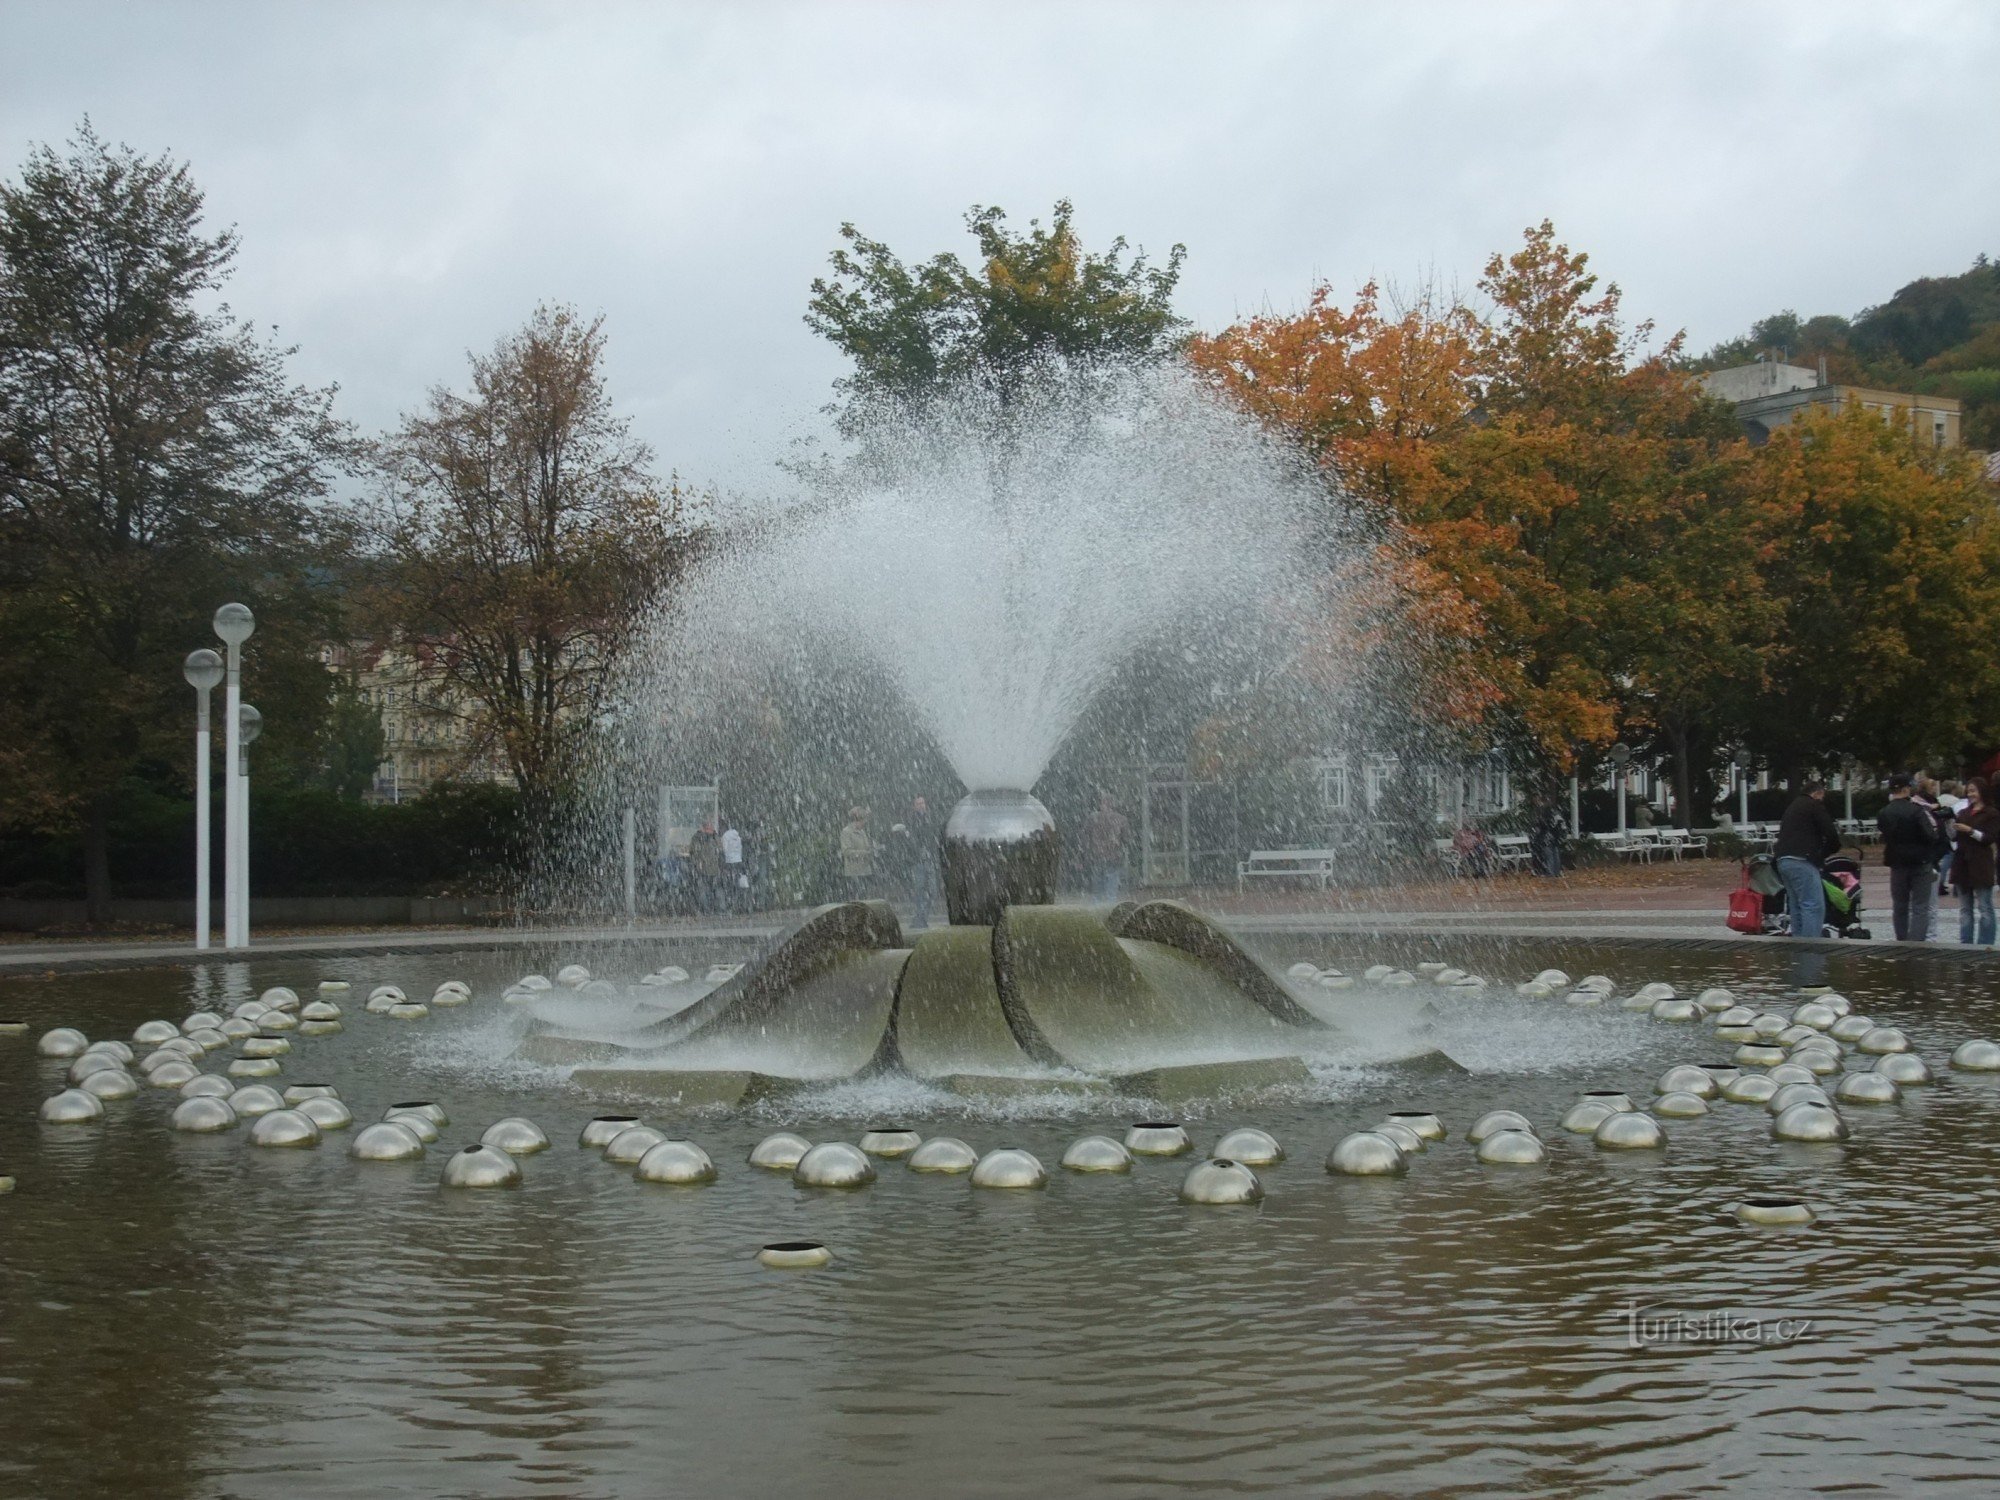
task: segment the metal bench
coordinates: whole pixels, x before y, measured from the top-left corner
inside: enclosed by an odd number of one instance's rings
[[[1689,830],[1677,829],[1661,830],[1659,836],[1662,849],[1670,853],[1675,862],[1679,862],[1685,853],[1694,852],[1706,857],[1708,839]]]
[[[1323,891],[1328,887],[1340,852],[1333,849],[1286,849],[1282,850],[1254,850],[1238,864],[1238,893],[1244,891],[1246,880],[1257,877],[1280,877],[1314,879]]]
[[[1629,829],[1622,835],[1614,832],[1589,835],[1599,848],[1622,857],[1650,863],[1652,854],[1662,849],[1663,845],[1657,834],[1650,830]]]

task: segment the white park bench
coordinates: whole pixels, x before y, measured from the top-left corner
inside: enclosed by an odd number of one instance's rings
[[[1709,841],[1705,836],[1678,828],[1659,831],[1658,835],[1662,851],[1669,853],[1674,861],[1679,862],[1684,854],[1691,852],[1705,856]]]
[[[1316,880],[1322,890],[1327,888],[1341,852],[1333,849],[1283,849],[1279,850],[1254,850],[1238,864],[1238,881],[1239,893],[1244,890],[1247,879],[1258,877],[1281,877]]]
[[[1501,870],[1527,867],[1532,862],[1529,835],[1512,834],[1487,837],[1494,867]],[[1469,873],[1464,856],[1457,849],[1451,837],[1433,839],[1433,851],[1453,876]]]
[[[1624,858],[1650,863],[1652,855],[1665,847],[1655,830],[1629,829],[1622,834],[1611,832],[1590,835],[1593,842],[1600,848]]]

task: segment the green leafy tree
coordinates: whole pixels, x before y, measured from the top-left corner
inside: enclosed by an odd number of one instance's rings
[[[0,745],[0,819],[51,833],[82,826],[90,909],[101,920],[113,890],[107,827],[122,783],[144,769],[185,766],[190,703],[179,665],[188,649],[213,642],[208,616],[224,600],[241,598],[267,623],[251,644],[252,697],[263,674],[301,687],[287,706],[306,714],[327,685],[312,676],[315,626],[328,605],[305,581],[320,531],[311,508],[350,441],[331,410],[333,392],[288,384],[284,350],[266,345],[219,300],[238,247],[234,231],[203,232],[203,197],[183,164],[105,144],[86,122],[65,149],[33,148],[17,182],[0,184],[0,700],[10,728]],[[285,731],[309,742],[315,729],[292,722]]]
[[[990,382],[1004,400],[1018,374],[1037,356],[1058,355],[1074,362],[1153,355],[1172,347],[1185,327],[1170,305],[1186,250],[1176,243],[1163,265],[1150,262],[1143,251],[1129,256],[1122,236],[1100,254],[1086,250],[1074,228],[1072,204],[1061,200],[1046,227],[1032,219],[1026,234],[1012,233],[1001,208],[973,207],[965,219],[979,251],[973,266],[948,251],[912,267],[848,222],[840,231],[844,243],[830,256],[834,275],[814,280],[805,322],[854,360],[854,373],[838,385],[853,398],[919,402],[942,382],[968,378]]]
[[[345,800],[359,800],[371,784],[384,758],[386,741],[380,711],[356,684],[346,678],[335,678],[318,744],[318,781]]]

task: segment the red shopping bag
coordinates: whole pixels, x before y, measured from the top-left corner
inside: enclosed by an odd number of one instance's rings
[[[1763,933],[1764,898],[1750,886],[1746,866],[1741,885],[1730,896],[1726,925],[1735,932],[1757,935]]]

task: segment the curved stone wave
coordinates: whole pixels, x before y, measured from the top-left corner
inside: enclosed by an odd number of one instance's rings
[[[571,1077],[579,1084],[690,1104],[738,1104],[758,1096],[850,1078],[899,1073],[967,1094],[995,1095],[1111,1089],[1161,1098],[1223,1094],[1307,1080],[1303,1054],[1325,1050],[1331,1029],[1297,1003],[1281,980],[1216,924],[1182,904],[1162,901],[1102,908],[1008,906],[993,927],[950,926],[906,936],[886,903],[844,903],[818,909],[712,993],[670,1017],[602,1039],[567,1037],[559,1025],[539,1021],[519,1051],[526,1060],[579,1065]]]

